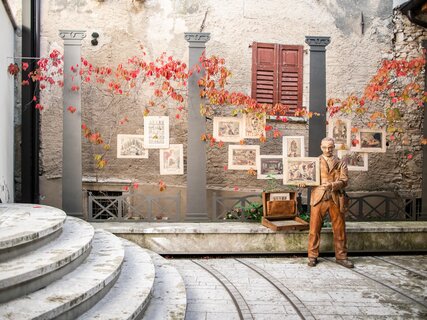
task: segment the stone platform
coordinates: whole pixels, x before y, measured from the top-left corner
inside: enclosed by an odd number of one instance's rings
[[[91,224],[97,229],[104,229],[116,235],[132,241],[159,254],[175,255],[182,254],[306,254],[308,231],[281,231],[275,232],[257,223],[228,222],[220,223],[159,223],[137,222],[104,222]],[[347,222],[347,229],[348,245],[350,253],[407,252],[427,252],[427,221],[400,221],[398,222]],[[331,228],[322,228],[321,253],[333,252],[333,236]]]

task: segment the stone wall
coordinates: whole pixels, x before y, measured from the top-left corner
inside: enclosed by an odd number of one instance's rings
[[[304,85],[303,104],[309,108],[309,51],[304,42],[306,35],[331,36],[331,43],[327,48],[327,97],[344,97],[351,93],[360,94],[369,79],[375,72],[382,58],[401,57],[419,49],[418,41],[425,35],[410,36],[413,30],[419,33],[419,28],[405,22],[405,18],[398,15],[393,19],[392,2],[379,0],[351,2],[342,0],[318,1],[275,0],[267,3],[255,0],[232,1],[198,0],[95,1],[45,0],[42,6],[42,56],[53,49],[62,47],[62,41],[58,35],[58,29],[75,29],[86,30],[88,37],[83,41],[82,55],[94,64],[114,66],[137,53],[141,43],[146,48],[149,58],[154,58],[164,51],[184,61],[188,61],[188,45],[184,38],[183,32],[204,30],[211,33],[211,39],[207,44],[207,53],[224,57],[233,74],[229,89],[250,93],[251,77],[251,50],[249,46],[254,42],[265,42],[304,45]],[[185,186],[186,176],[159,176],[159,150],[150,150],[149,159],[115,159],[116,133],[142,133],[143,117],[138,101],[124,100],[130,121],[126,126],[117,128],[112,125],[117,118],[104,109],[108,101],[93,91],[83,91],[83,121],[94,124],[106,136],[112,133],[112,150],[108,156],[109,164],[104,170],[95,170],[93,163],[94,148],[83,141],[83,153],[84,175],[92,177],[135,180],[156,188],[155,182],[162,178],[168,185]],[[400,190],[419,189],[418,166],[420,156],[416,155],[412,161],[405,161],[391,148],[386,154],[378,154],[370,156],[368,173],[351,173],[351,190]],[[62,100],[60,91],[42,96],[51,108],[42,114],[42,181],[46,188],[41,187],[42,196],[48,185],[61,176]],[[208,187],[226,190],[261,190],[267,186],[266,180],[259,180],[243,171],[223,170],[227,164],[228,144],[221,148],[208,148]],[[187,127],[186,118],[177,121],[170,111],[171,127],[171,143],[184,143],[184,153]],[[307,123],[292,123],[270,122],[285,135],[304,135],[307,149]],[[281,139],[270,138],[263,144],[256,140],[248,140],[247,144],[261,144],[261,154],[281,154]],[[93,47],[90,43],[92,31],[100,34],[98,45]],[[152,109],[151,115],[161,115],[167,113],[162,109]],[[212,122],[207,120],[207,132],[212,131]],[[400,43],[413,42],[414,46],[402,46]],[[362,30],[361,19],[363,13],[364,25]]]

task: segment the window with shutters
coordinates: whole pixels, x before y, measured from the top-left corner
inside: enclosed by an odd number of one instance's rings
[[[260,43],[254,42],[252,46],[252,98],[256,99],[259,103],[264,103],[272,105],[279,103],[289,107],[288,117],[294,115],[296,109],[302,107],[303,46],[293,45],[284,45],[268,43]]]

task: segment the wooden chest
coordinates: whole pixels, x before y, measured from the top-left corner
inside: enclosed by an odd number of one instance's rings
[[[309,224],[305,221],[297,216],[297,209],[296,192],[265,192],[262,194],[263,204],[263,213],[262,224],[267,227],[275,231],[290,230],[305,230],[309,229]]]

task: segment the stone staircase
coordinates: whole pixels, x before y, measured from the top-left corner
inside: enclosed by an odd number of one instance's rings
[[[0,320],[38,319],[184,319],[186,308],[186,290],[182,277],[170,263],[155,253],[140,247],[126,240],[119,238],[108,232],[94,229],[90,224],[82,220],[67,216],[63,211],[51,207],[28,204],[0,204]]]

